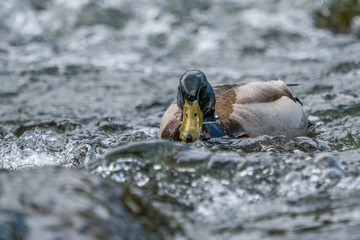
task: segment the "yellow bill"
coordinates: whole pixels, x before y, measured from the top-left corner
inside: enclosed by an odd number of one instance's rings
[[[197,140],[200,138],[202,130],[203,116],[198,103],[197,101],[192,102],[194,103],[189,103],[185,101],[183,109],[183,122],[180,135],[181,140],[185,142],[192,142]]]

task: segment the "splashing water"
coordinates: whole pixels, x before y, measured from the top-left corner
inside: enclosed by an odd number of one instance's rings
[[[329,3],[308,0],[286,1],[173,1],[109,1],[9,0],[0,3],[0,154],[1,163],[0,231],[4,236],[37,239],[46,232],[48,238],[69,238],[83,231],[90,239],[121,238],[121,226],[126,226],[135,239],[355,239],[359,239],[359,160],[360,146],[359,55],[360,43],[354,34],[336,34],[314,26],[313,13],[319,10],[325,14]],[[302,87],[291,89],[302,101],[312,123],[306,134],[292,139],[282,136],[235,139],[221,138],[187,144],[157,140],[162,114],[175,98],[179,76],[188,69],[199,69],[205,72],[210,83],[240,83],[280,78],[287,83],[298,83]]]

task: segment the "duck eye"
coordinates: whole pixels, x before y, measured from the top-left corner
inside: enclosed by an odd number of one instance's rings
[[[203,88],[205,91],[207,89],[207,85],[205,84]]]
[[[188,114],[187,113],[185,114],[186,118],[188,118]]]
[[[194,113],[194,117],[196,118],[197,117],[197,113]]]

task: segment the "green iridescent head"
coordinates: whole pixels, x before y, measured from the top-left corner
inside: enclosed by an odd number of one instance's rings
[[[195,141],[199,139],[201,135],[203,119],[208,117],[213,119],[214,115],[215,99],[215,95],[212,86],[208,82],[204,73],[200,71],[196,70],[192,70],[184,73],[180,79],[177,96],[177,103],[178,107],[182,110],[182,118],[183,122],[180,137],[183,141],[188,142]]]

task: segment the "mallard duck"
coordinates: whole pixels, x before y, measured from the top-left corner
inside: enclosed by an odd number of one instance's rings
[[[168,108],[163,115],[160,127],[159,138],[188,142],[192,142],[200,139],[204,140],[226,136],[233,138],[252,137],[263,135],[284,135],[288,137],[293,137],[303,135],[307,129],[308,123],[307,116],[300,101],[294,97],[287,84],[277,79],[264,82],[254,82],[239,84],[220,84],[211,86],[203,72],[196,70],[186,72],[181,76],[177,94],[177,98]]]

